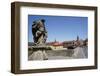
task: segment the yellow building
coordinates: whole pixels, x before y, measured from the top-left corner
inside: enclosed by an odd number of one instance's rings
[[[51,45],[55,48],[53,49],[62,49],[63,48],[63,44],[58,42],[56,42]]]

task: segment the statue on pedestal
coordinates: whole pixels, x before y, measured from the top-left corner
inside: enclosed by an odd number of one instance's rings
[[[31,55],[31,58],[34,60],[47,60],[48,59],[47,55],[45,51],[46,49],[44,48],[46,48],[45,44],[47,39],[47,32],[45,26],[44,22],[45,24],[45,20],[43,19],[35,21],[34,21],[32,25],[32,31],[34,43],[33,50],[33,52],[34,50],[33,55]],[[35,49],[36,51],[34,51]],[[36,50],[36,49],[37,49],[38,50]]]

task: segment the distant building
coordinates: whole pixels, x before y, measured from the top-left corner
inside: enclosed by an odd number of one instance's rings
[[[63,44],[58,42],[57,43],[56,39],[52,46],[56,49],[60,49],[63,48]]]
[[[63,43],[63,47],[66,48],[74,48],[78,46],[86,46],[88,43],[88,39],[82,40],[78,37],[80,36],[77,36],[77,39],[72,41],[64,41]]]
[[[55,40],[54,42],[50,42],[46,44],[50,46],[54,49],[62,49],[63,47],[63,43],[61,43]]]
[[[86,46],[88,46],[88,41],[87,37],[84,41],[83,45]]]
[[[74,48],[75,42],[76,41],[64,41],[63,43],[63,47],[66,48]]]
[[[88,39],[87,38],[84,40],[80,39],[78,35],[76,38],[76,40],[68,41],[61,42],[57,41],[56,42],[56,38],[53,42],[47,42],[46,45],[51,47],[53,49],[57,49],[55,50],[60,49],[64,49],[64,48],[68,49],[72,49],[78,46],[87,46],[88,44]],[[30,48],[35,44],[33,42],[28,42],[28,47]]]

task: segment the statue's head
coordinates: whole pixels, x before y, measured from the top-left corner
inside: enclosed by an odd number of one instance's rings
[[[44,25],[45,20],[43,19],[37,21],[37,26],[39,27],[43,27]]]
[[[33,24],[38,26],[39,27],[43,27],[44,25],[45,20],[43,19],[39,19],[41,20],[37,20],[33,22]]]
[[[44,19],[40,19],[42,20],[40,21],[44,23],[46,21]]]

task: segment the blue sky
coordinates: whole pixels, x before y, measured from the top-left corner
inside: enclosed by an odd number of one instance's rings
[[[33,42],[32,29],[31,31],[32,27],[32,24],[34,20],[45,19],[45,26],[48,32],[48,36],[47,41],[48,42],[54,41],[55,39],[60,42],[64,41],[75,40],[76,40],[77,35],[78,37],[79,35],[80,39],[84,39],[88,37],[88,18],[86,17],[82,17],[68,16],[54,16],[40,15],[28,15],[28,40],[29,42]]]

